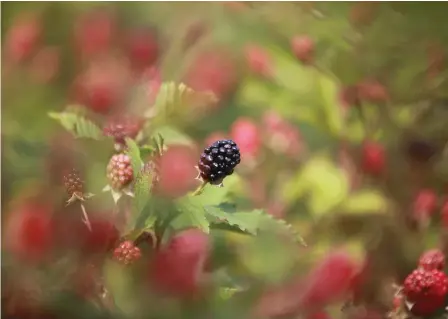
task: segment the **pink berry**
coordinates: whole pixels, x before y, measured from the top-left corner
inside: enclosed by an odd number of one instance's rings
[[[154,65],[159,57],[160,51],[158,40],[156,33],[152,30],[143,29],[131,30],[126,38],[126,47],[129,59],[134,67],[139,70],[143,70],[148,67]]]
[[[251,71],[256,74],[263,76],[270,76],[272,73],[272,62],[270,57],[266,51],[261,47],[254,45],[247,45],[245,49],[245,55],[248,66]]]
[[[291,44],[292,50],[294,54],[298,60],[305,64],[309,64],[313,62],[314,58],[315,45],[313,40],[310,37],[306,36],[296,36],[291,40]]]
[[[359,91],[359,96],[361,100],[368,102],[375,103],[379,103],[386,102],[389,98],[389,94],[385,86],[378,82],[373,80],[368,80],[363,82],[358,85]]]
[[[49,204],[38,201],[31,200],[22,204],[14,210],[6,222],[5,233],[3,238],[5,249],[18,258],[30,261],[39,261],[47,257],[54,247],[54,242],[55,226],[51,217],[52,209]]]
[[[247,156],[253,158],[257,156],[260,150],[261,146],[261,133],[259,128],[257,124],[249,118],[240,118],[232,124],[230,135],[232,139],[236,142],[240,149],[242,156]]]
[[[419,266],[426,270],[434,270],[434,269],[438,270],[443,271],[445,267],[445,256],[443,252],[441,250],[437,249],[432,249],[427,251],[422,254],[419,260]]]
[[[40,18],[36,15],[27,13],[19,16],[14,20],[13,24],[6,34],[4,46],[4,55],[9,61],[17,63],[22,62],[26,59],[29,58],[39,43],[42,32],[42,27]]]
[[[437,207],[437,196],[434,191],[433,191],[429,189],[419,191],[416,197],[414,203],[414,216],[418,218],[422,217],[427,217],[433,214],[435,211]]]
[[[342,251],[337,251],[332,253],[317,265],[308,276],[306,282],[303,292],[301,303],[304,306],[312,308],[325,306],[327,304],[345,296],[351,289],[353,280],[358,271],[358,266],[349,255]]]
[[[370,175],[377,176],[384,172],[385,166],[386,157],[384,149],[382,145],[371,141],[365,141],[362,148],[362,154],[361,165],[363,172]]]
[[[211,91],[219,97],[222,97],[229,93],[233,88],[237,80],[237,71],[234,62],[230,57],[229,53],[222,49],[217,49],[214,51],[209,51],[199,54],[193,62],[187,72],[185,82],[193,89],[197,91]]]
[[[262,123],[264,130],[264,138],[267,142],[268,145],[273,151],[295,157],[299,155],[303,149],[303,144],[300,132],[298,129],[275,112],[269,111],[263,115]]]
[[[209,240],[207,235],[198,229],[189,229],[181,232],[174,236],[156,255],[150,270],[150,279],[155,288],[160,292],[188,298],[199,292],[200,288],[200,278],[202,274],[209,251]]]
[[[141,252],[139,248],[135,246],[133,242],[131,241],[123,241],[114,251],[114,258],[119,262],[123,264],[128,265],[133,263],[139,259],[141,258]]]
[[[171,145],[165,153],[160,158],[158,162],[159,174],[159,181],[156,188],[157,192],[165,196],[172,197],[177,197],[185,195],[188,192],[193,190],[197,184],[196,178],[198,174],[198,172],[195,167],[197,164],[197,155],[194,149],[190,147],[181,145]]]
[[[94,10],[80,16],[76,22],[75,27],[75,42],[77,50],[80,52],[82,58],[89,58],[100,53],[104,53],[110,48],[115,32],[115,19],[111,12],[104,10]]]

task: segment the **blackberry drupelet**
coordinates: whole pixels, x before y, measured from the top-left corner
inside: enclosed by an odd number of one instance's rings
[[[107,167],[107,176],[111,185],[113,189],[119,190],[125,187],[131,183],[133,179],[133,175],[134,173],[131,165],[131,161],[130,157],[126,154],[120,153],[122,154],[116,154],[112,156]]]
[[[200,172],[200,176],[204,181],[214,185],[220,185],[225,177],[231,175],[233,172],[235,167],[240,163],[241,157],[239,149],[235,142],[231,140],[218,140],[208,147],[204,149],[203,153],[201,155],[198,166]]]

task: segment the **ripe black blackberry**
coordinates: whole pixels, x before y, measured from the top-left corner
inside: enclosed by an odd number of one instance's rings
[[[107,167],[107,176],[109,180],[110,184],[113,189],[119,190],[125,187],[131,183],[133,179],[133,171],[130,157],[126,154],[120,153],[122,154],[116,154],[112,156]]]
[[[70,198],[74,196],[81,198],[83,197],[84,189],[84,182],[81,180],[79,172],[75,169],[73,167],[73,169],[66,173],[63,178],[64,180],[64,185],[66,189],[66,191]]]
[[[241,157],[239,149],[235,142],[231,140],[218,140],[208,147],[204,149],[203,153],[201,155],[198,166],[200,172],[200,176],[204,181],[214,185],[220,185],[225,177],[231,175],[233,172],[235,167],[240,163]]]

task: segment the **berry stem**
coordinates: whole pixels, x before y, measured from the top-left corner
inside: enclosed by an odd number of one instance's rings
[[[91,223],[90,222],[85,208],[83,204],[81,202],[80,204],[83,215],[83,221],[86,225],[90,232],[91,231],[92,231]]]
[[[209,182],[203,182],[192,194],[192,196],[196,196],[201,195],[205,187],[208,183]]]

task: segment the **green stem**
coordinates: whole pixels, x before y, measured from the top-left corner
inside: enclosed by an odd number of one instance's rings
[[[202,194],[203,191],[205,187],[208,183],[209,182],[203,182],[192,194],[192,196],[197,196],[201,194]]]

